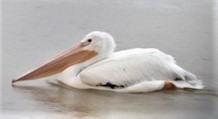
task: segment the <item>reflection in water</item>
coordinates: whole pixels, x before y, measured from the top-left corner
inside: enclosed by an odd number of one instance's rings
[[[37,106],[41,107],[42,106],[46,107],[41,109],[47,109],[44,111],[60,113],[65,113],[70,117],[81,117],[79,118],[86,117],[90,117],[95,116],[91,108],[92,106],[92,101],[90,96],[87,92],[79,91],[81,92],[75,91],[73,93],[67,89],[62,87],[62,85],[58,85],[53,83],[50,83],[53,88],[46,87],[28,86],[13,86],[14,90],[18,93],[22,93],[25,92],[26,97],[30,96],[31,100],[32,98],[34,102],[38,102]]]
[[[86,90],[80,90],[67,87],[60,83],[48,82],[49,85],[44,87],[34,86],[13,86],[13,90],[31,99],[27,99],[33,101],[35,108],[34,110],[39,110],[45,112],[44,116],[50,113],[53,113],[61,115],[64,117],[87,118],[140,118],[149,117],[151,118],[160,116],[167,119],[169,115],[179,118],[175,115],[182,115],[181,111],[191,115],[192,118],[196,118],[202,116],[199,110],[206,110],[206,112],[212,114],[216,110],[214,106],[214,97],[216,100],[218,96],[217,92],[210,90],[194,91],[196,90],[185,91],[181,90],[175,91],[170,91],[147,93],[133,94],[109,92],[104,91]],[[180,117],[183,118],[189,115],[184,115]]]

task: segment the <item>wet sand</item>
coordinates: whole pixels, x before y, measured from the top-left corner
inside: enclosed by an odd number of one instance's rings
[[[3,118],[12,119],[26,119],[30,118],[37,119],[45,119],[49,118],[62,119],[82,118],[87,119],[118,119],[122,118],[135,119],[142,119],[146,118],[153,119],[170,119],[174,118],[181,119],[213,119],[218,118],[218,101],[217,64],[217,55],[214,34],[215,34],[214,25],[215,20],[214,16],[214,1],[200,0],[196,2],[195,0],[183,1],[161,0],[156,1],[146,0],[141,0],[135,1],[127,0],[109,1],[105,0],[101,1],[96,0],[92,1],[82,0],[75,1],[63,0],[3,0],[2,3],[2,40],[2,78],[1,83],[2,102],[1,109]],[[93,30],[107,31],[113,35],[117,43],[117,50],[121,50],[138,47],[149,48],[157,48],[175,57],[179,65],[199,76],[203,81],[206,87],[204,90],[196,91],[185,91],[181,90],[134,94],[109,92],[92,90],[81,90],[70,88],[58,83],[55,76],[33,81],[21,82],[11,87],[11,79],[27,71],[46,59],[48,59],[64,49],[68,48],[78,41],[85,35]]]

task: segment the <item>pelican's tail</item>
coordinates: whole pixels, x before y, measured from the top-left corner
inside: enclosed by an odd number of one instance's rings
[[[203,89],[204,87],[202,81],[200,80],[199,79],[197,76],[187,71],[179,66],[175,64],[176,65],[172,65],[174,66],[172,67],[175,73],[177,78],[176,79],[172,81],[177,88],[182,88],[182,89],[186,88],[195,89]]]
[[[189,72],[184,70],[185,71],[183,75],[184,76],[180,78],[183,80],[176,80],[172,82],[179,88],[181,88],[185,89],[183,88],[198,89],[203,89],[204,87],[202,81],[198,79],[198,77],[193,74]]]

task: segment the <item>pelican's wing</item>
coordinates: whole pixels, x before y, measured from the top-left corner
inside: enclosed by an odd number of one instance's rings
[[[138,49],[134,49],[117,52],[108,58],[93,65],[87,68],[81,72],[78,76],[82,82],[90,86],[107,86],[111,88],[119,88],[128,87],[132,85],[140,83],[140,82],[156,80],[168,80],[173,79],[177,76],[176,75],[173,71],[172,66],[170,65],[175,64],[174,58],[169,55],[167,55],[160,51],[156,49],[140,49],[136,48]]]

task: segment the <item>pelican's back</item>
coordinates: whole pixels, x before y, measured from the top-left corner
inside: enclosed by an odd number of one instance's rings
[[[192,80],[197,78],[196,77],[196,76],[192,74],[187,72],[183,69],[177,65],[173,57],[162,52],[156,49],[144,49],[136,48],[138,49],[133,49],[117,52],[108,58],[104,60],[94,64],[91,66],[82,71],[79,75],[80,80],[86,84],[93,86],[105,85],[109,85],[108,84],[117,86],[119,88],[128,87],[145,81],[164,80],[171,80],[176,86],[181,88],[193,86],[189,83],[185,81],[188,77]],[[185,84],[184,81],[186,82]],[[193,81],[192,82],[194,85]]]

